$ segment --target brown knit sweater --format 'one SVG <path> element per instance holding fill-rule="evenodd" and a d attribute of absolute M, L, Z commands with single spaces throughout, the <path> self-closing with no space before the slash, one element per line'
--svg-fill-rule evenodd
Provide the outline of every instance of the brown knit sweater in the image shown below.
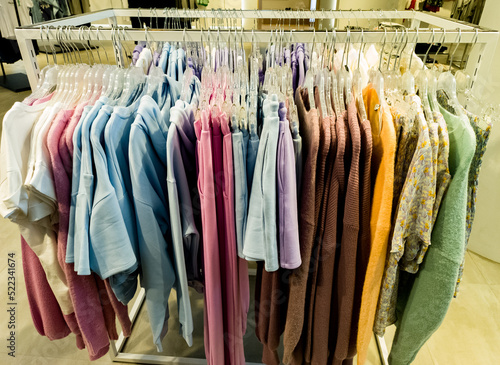
<path fill-rule="evenodd" d="M 329 341 L 331 306 L 337 239 L 338 234 L 337 230 L 338 212 L 343 216 L 343 205 L 339 206 L 339 193 L 343 196 L 345 191 L 344 168 L 345 136 L 345 127 L 344 120 L 347 114 L 345 113 L 337 116 L 337 121 L 333 120 L 330 125 L 332 141 L 331 143 L 332 159 L 334 159 L 332 175 L 330 181 L 325 220 L 325 227 L 320 254 L 321 259 L 318 263 L 318 276 L 316 290 L 314 310 L 312 335 L 314 339 L 312 346 L 311 363 L 320 365 L 326 364 L 328 357 L 328 345 Z"/>
<path fill-rule="evenodd" d="M 304 166 L 302 178 L 302 187 L 299 204 L 299 218 L 300 250 L 302 261 L 302 265 L 291 273 L 289 283 L 289 299 L 284 336 L 284 354 L 283 363 L 288 364 L 302 364 L 302 349 L 298 344 L 303 330 L 306 307 L 306 295 L 310 261 L 314 238 L 315 220 L 315 201 L 316 179 L 316 170 L 320 136 L 320 130 L 318 120 L 317 110 L 309 108 L 307 90 L 300 87 L 296 91 L 295 99 L 299 116 L 299 120 L 303 143 L 303 154 Z M 294 352 L 297 347 L 297 352 Z"/>
<path fill-rule="evenodd" d="M 338 268 L 336 280 L 336 293 L 338 324 L 337 338 L 335 350 L 330 362 L 335 365 L 340 364 L 346 359 L 349 345 L 353 305 L 355 288 L 357 247 L 359 228 L 359 162 L 361 150 L 361 138 L 354 97 L 348 107 L 348 121 L 352 150 L 349 177 L 348 181 L 344 215 L 342 239 L 340 248 Z"/>
<path fill-rule="evenodd" d="M 264 262 L 258 262 L 257 274 L 255 292 L 255 317 L 256 327 L 255 331 L 258 339 L 263 345 L 263 351 L 262 362 L 268 365 L 280 365 L 280 360 L 277 351 L 280 341 L 280 337 L 284 330 L 286 318 L 288 301 L 288 278 L 290 274 L 290 270 L 281 268 L 274 272 L 267 272 L 264 268 Z"/>
<path fill-rule="evenodd" d="M 343 364 L 351 363 L 357 351 L 356 343 L 357 341 L 359 315 L 364 281 L 370 253 L 371 240 L 370 231 L 371 190 L 371 177 L 370 173 L 371 167 L 372 144 L 371 126 L 369 120 L 365 120 L 360 123 L 361 141 L 362 149 L 360 159 L 360 228 L 358 238 L 358 247 L 356 265 L 356 277 L 355 292 L 349 347 L 347 359 Z"/>
<path fill-rule="evenodd" d="M 327 116 L 324 110 L 325 118 L 321 117 L 322 113 L 320 102 L 319 92 L 316 87 L 315 92 L 316 104 L 318 107 L 320 130 L 320 143 L 318 155 L 316 174 L 316 180 L 317 184 L 315 198 L 315 220 L 316 224 L 314 236 L 315 238 L 312 251 L 310 269 L 310 277 L 308 287 L 307 298 L 309 298 L 308 307 L 308 311 L 303 335 L 305 336 L 304 361 L 309 364 L 311 360 L 311 350 L 314 304 L 316 288 L 319 253 L 321 248 L 324 228 L 324 219 L 329 188 L 330 169 L 328 164 L 329 160 L 329 153 L 331 146 L 331 128 L 330 128 L 332 116 Z"/>

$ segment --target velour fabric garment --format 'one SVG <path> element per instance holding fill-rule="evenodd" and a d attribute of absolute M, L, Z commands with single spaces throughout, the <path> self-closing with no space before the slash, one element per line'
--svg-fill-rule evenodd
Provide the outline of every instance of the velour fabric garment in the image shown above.
<path fill-rule="evenodd" d="M 299 225 L 302 265 L 291 273 L 289 282 L 290 286 L 286 325 L 284 333 L 284 355 L 283 360 L 284 364 L 302 363 L 302 353 L 295 354 L 294 352 L 299 342 L 303 329 L 305 312 L 307 312 L 306 293 L 311 253 L 314 239 L 314 229 L 315 225 L 314 218 L 315 206 L 316 166 L 318 154 L 320 134 L 317 110 L 311 109 L 308 103 L 307 90 L 300 87 L 296 90 L 295 99 L 299 116 L 300 128 L 302 132 L 304 165 L 301 194 L 299 204 Z"/>
<path fill-rule="evenodd" d="M 115 189 L 110 180 L 104 144 L 104 132 L 108 121 L 113 111 L 113 107 L 105 105 L 92 125 L 90 137 L 92 148 L 95 188 L 90 215 L 89 236 L 93 254 L 90 255 L 90 269 L 104 279 L 114 276 L 110 282 L 112 286 L 116 282 L 124 282 L 129 275 L 137 269 L 138 261 L 133 249 L 127 226 L 122 214 Z M 79 266 L 79 274 L 85 273 L 85 267 Z"/>
<path fill-rule="evenodd" d="M 168 129 L 165 122 L 160 115 L 160 110 L 154 100 L 148 96 L 142 96 L 135 120 L 131 127 L 129 149 L 131 182 L 136 215 L 141 271 L 140 283 L 146 292 L 146 301 L 153 339 L 158 351 L 162 351 L 162 340 L 168 329 L 168 299 L 176 278 L 172 258 L 169 253 L 172 244 L 167 200 L 166 145 Z M 186 333 L 185 339 L 188 345 L 192 345 L 192 337 Z"/>
<path fill-rule="evenodd" d="M 200 120 L 195 121 L 195 130 L 197 138 L 197 153 L 198 187 L 200 198 L 202 221 L 205 283 L 206 283 L 204 295 L 205 299 L 204 314 L 204 344 L 207 363 L 215 365 L 225 363 L 224 340 L 223 309 L 221 286 L 221 278 L 218 234 L 216 221 L 217 217 L 216 208 L 214 170 L 212 156 L 212 130 L 210 124 L 210 114 L 209 110 L 202 110 Z"/>
<path fill-rule="evenodd" d="M 279 227 L 278 225 L 280 266 L 281 268 L 292 269 L 298 268 L 301 264 L 298 223 L 298 215 L 296 177 L 295 155 L 292 137 L 289 126 L 289 122 L 286 118 L 286 110 L 284 103 L 280 103 L 279 115 L 280 119 L 279 124 L 279 132 L 277 148 L 277 185 L 278 213 Z"/>
<path fill-rule="evenodd" d="M 45 336 L 51 340 L 61 339 L 72 333 L 67 325 L 60 307 L 47 281 L 44 270 L 40 263 L 39 259 L 23 238 L 21 236 L 21 247 L 24 277 L 28 301 L 31 315 L 35 328 L 40 335 Z M 84 345 L 81 336 L 77 338 L 77 347 L 82 349 Z"/>
<path fill-rule="evenodd" d="M 95 280 L 100 280 L 91 275 L 85 276 L 77 275 L 72 264 L 65 263 L 67 236 L 68 232 L 71 189 L 71 183 L 70 178 L 64 168 L 59 149 L 59 140 L 65 128 L 71 117 L 73 110 L 61 110 L 53 121 L 47 136 L 47 143 L 49 150 L 54 178 L 59 213 L 58 236 L 58 259 L 66 274 L 75 311 L 77 325 L 81 331 L 85 345 L 88 350 L 90 359 L 94 360 L 105 355 L 109 349 L 108 334 L 112 336 L 116 333 L 108 333 L 109 328 L 106 324 L 98 288 Z M 73 326 L 68 323 L 74 333 Z"/>
<path fill-rule="evenodd" d="M 191 196 L 191 190 L 197 187 L 192 185 L 195 171 L 195 157 L 196 137 L 194 129 L 195 118 L 192 106 L 179 99 L 170 111 L 170 123 L 166 145 L 168 202 L 171 222 L 173 244 L 175 259 L 177 302 L 179 310 L 179 320 L 182 332 L 192 334 L 193 330 L 192 312 L 188 288 L 188 280 L 193 280 L 198 277 L 197 262 L 200 236 L 194 220 Z"/>
<path fill-rule="evenodd" d="M 371 247 L 363 288 L 359 318 L 357 341 L 358 361 L 362 365 L 366 360 L 367 350 L 373 334 L 373 327 L 380 288 L 387 252 L 387 247 L 391 225 L 391 217 L 394 183 L 394 166 L 396 146 L 396 136 L 390 110 L 381 105 L 376 92 L 370 83 L 362 92 L 368 119 L 371 125 L 372 135 L 372 161 L 371 165 L 372 191 L 372 200 L 370 224 Z"/>
<path fill-rule="evenodd" d="M 104 131 L 104 141 L 109 180 L 115 191 L 120 213 L 125 224 L 129 240 L 135 257 L 139 265 L 140 261 L 138 243 L 137 229 L 134 206 L 132 196 L 132 186 L 130 174 L 130 170 L 129 147 L 131 126 L 134 120 L 139 103 L 137 102 L 127 107 L 119 106 L 115 106 Z M 132 299 L 137 289 L 138 282 L 137 277 L 140 269 L 138 264 L 135 270 L 131 270 L 123 271 L 110 277 L 109 281 L 114 293 L 119 301 L 126 304 Z"/>
<path fill-rule="evenodd" d="M 245 129 L 240 129 L 237 124 L 231 123 L 232 131 L 233 162 L 234 174 L 235 223 L 236 227 L 236 236 L 238 255 L 240 258 L 244 258 L 243 250 L 244 242 L 244 236 L 246 229 L 248 201 L 247 171 L 246 167 L 247 155 L 248 133 Z"/>
<path fill-rule="evenodd" d="M 80 179 L 82 152 L 82 144 L 81 139 L 83 122 L 91 110 L 93 110 L 93 106 L 87 105 L 83 110 L 82 114 L 74 130 L 72 138 L 73 148 L 73 163 L 72 178 L 71 195 L 70 218 L 68 231 L 67 250 L 66 263 L 74 263 L 74 256 L 75 246 L 74 242 L 75 234 L 75 223 L 76 203 L 78 194 Z M 98 107 L 102 106 L 102 104 Z"/>
<path fill-rule="evenodd" d="M 247 145 L 246 165 L 247 171 L 246 170 L 248 188 L 249 196 L 251 193 L 252 185 L 256 162 L 260 141 L 257 131 L 250 128 L 249 132 L 249 137 Z"/>
<path fill-rule="evenodd" d="M 255 308 L 256 336 L 263 345 L 263 354 L 262 361 L 267 364 L 280 364 L 278 353 L 278 348 L 285 325 L 288 300 L 288 278 L 290 271 L 285 268 L 287 264 L 296 262 L 300 263 L 300 249 L 298 239 L 298 220 L 297 205 L 293 210 L 293 202 L 297 201 L 293 180 L 295 180 L 295 160 L 289 124 L 286 118 L 286 110 L 284 103 L 280 103 L 279 116 L 279 132 L 277 162 L 278 196 L 278 211 L 279 227 L 278 231 L 280 243 L 280 262 L 281 268 L 271 273 L 264 270 L 264 265 L 258 264 L 255 294 Z M 286 214 L 282 213 L 287 203 L 292 205 Z M 281 259 L 286 252 L 287 256 Z M 285 247 L 290 244 L 293 247 Z"/>
<path fill-rule="evenodd" d="M 249 294 L 249 285 L 247 264 L 246 260 L 239 258 L 237 252 L 236 233 L 235 226 L 234 193 L 233 152 L 231 131 L 227 114 L 223 112 L 220 116 L 221 127 L 221 131 L 223 135 L 223 156 L 224 178 L 223 193 L 224 197 L 225 219 L 226 230 L 227 236 L 225 254 L 226 273 L 225 306 L 225 314 L 228 319 L 228 330 L 226 337 L 225 345 L 229 350 L 229 359 L 231 364 L 244 364 L 245 360 L 243 338 L 246 328 Z"/>
<path fill-rule="evenodd" d="M 273 94 L 265 100 L 263 105 L 264 123 L 260 140 L 250 198 L 248 215 L 244 241 L 244 248 L 243 252 L 246 258 L 253 260 L 264 260 L 266 271 L 276 271 L 279 267 L 277 234 L 276 225 L 276 160 L 279 129 L 278 102 L 277 96 Z"/>
<path fill-rule="evenodd" d="M 73 248 L 73 257 L 66 257 L 68 263 L 74 263 L 75 270 L 80 271 L 80 264 L 85 266 L 89 260 L 90 254 L 89 229 L 91 208 L 94 197 L 94 191 L 95 187 L 92 160 L 92 147 L 90 141 L 90 133 L 92 124 L 99 115 L 101 108 L 109 102 L 108 98 L 102 96 L 88 112 L 83 120 L 81 118 L 75 130 L 74 137 L 74 154 L 77 156 L 76 146 L 81 145 L 80 164 L 80 168 L 77 172 L 78 158 L 76 157 L 73 173 L 73 179 L 71 188 L 72 192 L 72 196 L 75 196 L 74 204 L 72 203 L 70 209 L 70 215 L 74 209 L 74 219 L 70 220 L 69 232 L 68 237 L 69 246 Z M 106 117 L 107 113 L 103 113 L 102 116 Z"/>

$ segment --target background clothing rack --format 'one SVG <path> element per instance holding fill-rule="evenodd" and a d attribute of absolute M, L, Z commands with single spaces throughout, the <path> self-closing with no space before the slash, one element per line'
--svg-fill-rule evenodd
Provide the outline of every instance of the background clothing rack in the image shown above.
<path fill-rule="evenodd" d="M 218 20 L 223 19 L 289 19 L 282 23 L 286 28 L 291 21 L 300 19 L 304 21 L 317 19 L 331 22 L 327 29 L 337 28 L 339 22 L 345 20 L 350 25 L 357 25 L 359 21 L 391 21 L 404 19 L 408 21 L 408 30 L 418 30 L 418 39 L 410 35 L 410 42 L 429 43 L 434 40 L 431 28 L 440 28 L 434 31 L 442 43 L 452 43 L 475 44 L 469 58 L 466 70 L 475 81 L 478 77 L 487 79 L 490 66 L 493 60 L 498 39 L 498 32 L 471 24 L 443 18 L 429 13 L 410 11 L 383 11 L 377 10 L 359 11 L 293 11 L 271 10 L 189 10 L 167 9 L 163 10 L 141 9 L 108 9 L 17 28 L 15 32 L 31 88 L 35 90 L 40 72 L 32 42 L 41 38 L 41 27 L 76 26 L 107 19 L 110 27 L 88 33 L 91 40 L 102 41 L 111 41 L 113 37 L 112 27 L 117 25 L 117 17 L 153 17 L 204 19 Z M 206 364 L 206 359 L 125 353 L 121 352 L 127 339 L 121 333 L 117 341 L 111 341 L 110 355 L 113 361 L 153 364 L 174 364 L 191 365 Z M 129 41 L 180 41 L 185 37 L 186 41 L 200 41 L 203 37 L 199 29 L 178 30 L 164 29 L 127 29 L 126 34 Z M 242 34 L 243 42 L 248 43 L 253 42 L 268 43 L 272 32 L 264 30 L 242 30 L 240 25 L 237 32 Z M 326 39 L 325 31 L 298 30 L 293 32 L 293 42 L 321 42 Z M 389 43 L 395 34 L 395 30 L 382 31 L 364 31 L 363 38 L 365 43 L 381 43 L 386 39 Z M 134 322 L 145 299 L 145 292 L 142 288 L 130 311 L 130 320 Z M 388 352 L 384 337 L 375 336 L 382 363 L 387 364 Z M 207 26 L 214 31 L 220 30 L 219 37 L 226 38 L 230 28 L 212 27 L 209 21 L 203 23 L 203 27 Z M 346 42 L 347 32 L 339 29 L 336 40 L 338 44 Z M 360 31 L 351 30 L 351 43 L 359 43 Z M 78 27 L 67 32 L 72 40 L 79 40 Z M 43 40 L 55 36 L 56 31 L 43 32 Z M 119 52 L 114 52 L 117 64 L 124 65 Z M 444 40 L 440 29 L 445 29 Z M 207 35 L 204 31 L 203 39 L 207 41 Z M 255 276 L 255 270 L 249 272 Z M 250 365 L 258 365 L 254 363 L 246 363 Z"/>

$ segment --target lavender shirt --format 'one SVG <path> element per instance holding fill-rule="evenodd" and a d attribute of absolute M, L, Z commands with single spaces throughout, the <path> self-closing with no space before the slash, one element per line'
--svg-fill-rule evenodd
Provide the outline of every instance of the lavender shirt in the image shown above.
<path fill-rule="evenodd" d="M 299 73 L 298 86 L 303 86 L 305 77 L 305 73 L 304 52 L 304 47 L 302 44 L 298 44 L 296 52 L 296 55 L 298 62 Z"/>
<path fill-rule="evenodd" d="M 138 59 L 139 59 L 140 54 L 144 48 L 145 44 L 142 44 L 142 42 L 139 42 L 135 47 L 133 51 L 132 60 L 132 64 L 134 65 L 136 64 Z"/>
<path fill-rule="evenodd" d="M 280 267 L 288 269 L 293 269 L 297 268 L 301 265 L 301 261 L 299 241 L 298 218 L 297 196 L 296 183 L 295 158 L 294 146 L 288 120 L 286 118 L 287 110 L 284 103 L 281 101 L 279 112 L 279 130 L 277 150 L 277 188 L 279 229 L 278 233 L 279 239 L 279 245 Z"/>

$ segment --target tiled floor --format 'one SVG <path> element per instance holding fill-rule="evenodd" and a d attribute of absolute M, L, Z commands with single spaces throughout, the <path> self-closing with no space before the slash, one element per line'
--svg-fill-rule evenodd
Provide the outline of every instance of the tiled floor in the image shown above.
<path fill-rule="evenodd" d="M 447 316 L 440 328 L 420 351 L 414 363 L 418 365 L 487 365 L 500 364 L 500 265 L 468 251 L 466 258 L 466 267 L 459 297 L 453 300 Z M 0 305 L 5 309 L 0 309 L 0 364 L 43 364 L 51 365 L 68 364 L 77 365 L 89 363 L 86 351 L 77 351 L 73 335 L 61 340 L 52 342 L 37 333 L 32 323 L 25 290 L 21 261 L 20 241 L 17 227 L 6 220 L 0 218 Z M 202 297 L 198 294 L 192 295 L 196 328 L 195 339 L 195 346 L 188 348 L 180 338 L 176 319 L 176 305 L 172 301 L 171 310 L 170 331 L 164 342 L 165 354 L 199 357 L 203 356 L 202 324 Z M 7 332 L 7 256 L 8 252 L 16 252 L 17 260 L 17 350 L 15 359 L 8 356 L 6 344 Z M 143 308 L 133 329 L 133 334 L 126 346 L 126 351 L 148 354 L 156 354 L 149 331 L 147 314 Z M 245 348 L 248 361 L 258 361 L 260 354 L 260 347 L 253 333 L 252 316 L 251 312 L 247 342 Z M 29 92 L 15 94 L 0 87 L 0 119 L 15 101 L 22 100 Z M 380 364 L 375 340 L 371 341 L 367 365 Z M 6 66 L 6 72 L 17 72 L 23 69 L 22 65 Z M 389 328 L 386 335 L 386 341 L 390 345 L 395 328 Z M 108 356 L 94 362 L 98 364 L 112 364 Z"/>

